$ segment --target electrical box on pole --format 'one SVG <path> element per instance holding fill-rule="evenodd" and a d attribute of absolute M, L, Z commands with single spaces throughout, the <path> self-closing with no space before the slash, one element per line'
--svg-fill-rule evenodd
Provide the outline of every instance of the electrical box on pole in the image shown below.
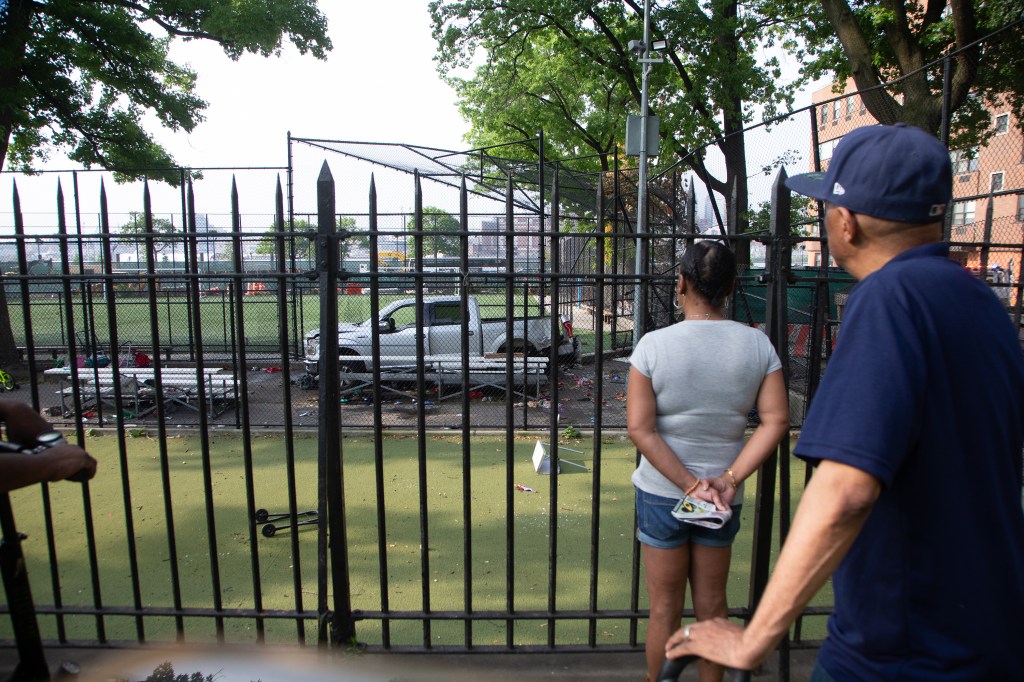
<path fill-rule="evenodd" d="M 628 115 L 627 119 L 625 152 L 627 156 L 641 156 L 641 146 L 643 117 L 639 115 Z M 647 119 L 646 134 L 646 148 L 644 152 L 649 156 L 658 156 L 660 148 L 659 121 L 659 116 L 648 115 Z"/>

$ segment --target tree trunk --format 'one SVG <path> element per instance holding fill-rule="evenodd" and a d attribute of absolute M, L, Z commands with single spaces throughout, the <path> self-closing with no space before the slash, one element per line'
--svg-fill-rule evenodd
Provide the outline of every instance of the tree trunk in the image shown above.
<path fill-rule="evenodd" d="M 28 40 L 30 23 L 33 12 L 31 0 L 11 0 L 7 3 L 6 18 L 0 22 L 0 88 L 0 168 L 3 167 L 19 111 L 23 109 L 24 97 L 18 90 L 22 83 L 22 73 Z"/>
<path fill-rule="evenodd" d="M 722 103 L 724 139 L 720 146 L 725 157 L 726 167 L 726 180 L 729 194 L 725 195 L 729 208 L 729 233 L 734 234 L 746 233 L 749 223 L 748 209 L 749 205 L 743 113 L 744 93 L 734 86 L 730 88 Z M 739 60 L 740 47 L 737 33 L 734 28 L 732 32 L 723 32 L 720 38 L 726 49 L 730 63 L 734 69 Z M 749 265 L 749 242 L 745 240 L 737 240 L 733 245 L 738 266 L 743 267 Z M 731 20 L 724 25 L 733 25 L 738 15 L 738 0 L 733 0 L 724 9 L 725 18 Z"/>
<path fill-rule="evenodd" d="M 902 120 L 900 116 L 901 106 L 885 89 L 876 87 L 881 82 L 874 64 L 874 55 L 846 0 L 821 0 L 822 5 L 828 19 L 841 43 L 850 68 L 851 74 L 864 102 L 866 108 L 881 124 L 892 124 Z"/>
<path fill-rule="evenodd" d="M 22 82 L 22 71 L 29 35 L 29 28 L 33 10 L 32 0 L 11 0 L 7 5 L 5 20 L 0 21 L 0 100 L 0 168 L 3 168 L 19 112 L 23 106 L 23 96 L 16 94 Z M 0 285 L 0 366 L 9 367 L 20 359 L 10 322 L 5 287 Z"/>
<path fill-rule="evenodd" d="M 9 370 L 12 366 L 20 361 L 20 355 L 13 334 L 7 303 L 6 290 L 6 286 L 0 285 L 0 367 Z"/>

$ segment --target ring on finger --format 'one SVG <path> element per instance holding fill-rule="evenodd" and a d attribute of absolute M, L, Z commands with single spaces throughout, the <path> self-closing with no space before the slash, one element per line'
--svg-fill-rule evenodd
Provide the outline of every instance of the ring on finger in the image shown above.
<path fill-rule="evenodd" d="M 687 625 L 684 629 L 683 632 L 684 640 L 688 642 L 691 641 L 691 626 Z"/>

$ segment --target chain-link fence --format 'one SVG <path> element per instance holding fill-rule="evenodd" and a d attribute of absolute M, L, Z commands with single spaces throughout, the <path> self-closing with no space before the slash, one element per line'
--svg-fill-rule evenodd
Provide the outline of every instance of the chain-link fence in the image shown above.
<path fill-rule="evenodd" d="M 87 631 L 113 608 L 137 623 L 174 620 L 174 636 L 185 637 L 185 621 L 212 620 L 222 638 L 224 618 L 255 623 L 261 638 L 268 618 L 295 621 L 298 641 L 307 641 L 302 623 L 316 623 L 322 641 L 328 620 L 376 648 L 425 650 L 441 630 L 453 649 L 637 650 L 646 614 L 631 512 L 622 511 L 636 452 L 604 457 L 624 437 L 627 358 L 636 334 L 675 321 L 672 292 L 679 255 L 692 239 L 727 239 L 745 264 L 730 307 L 733 318 L 766 329 L 784 359 L 794 424 L 799 424 L 836 339 L 851 278 L 833 266 L 819 231 L 817 206 L 797 201 L 786 214 L 771 210 L 779 172 L 824 168 L 840 135 L 873 120 L 861 92 L 821 93 L 806 109 L 744 131 L 745 142 L 713 145 L 689 168 L 660 169 L 651 179 L 647 228 L 636 230 L 636 172 L 630 168 L 588 172 L 583 161 L 519 160 L 497 149 L 461 154 L 406 146 L 295 140 L 285 169 L 207 170 L 180 188 L 100 185 L 101 173 L 66 174 L 31 177 L 19 176 L 11 212 L 0 216 L 0 258 L 10 331 L 6 367 L 23 385 L 14 396 L 33 403 L 86 444 L 88 427 L 116 426 L 125 500 L 116 518 L 130 528 L 136 511 L 128 499 L 140 444 L 126 439 L 131 432 L 153 433 L 165 486 L 192 464 L 168 457 L 169 428 L 179 426 L 201 442 L 197 477 L 165 502 L 171 511 L 193 488 L 202 491 L 207 528 L 180 533 L 182 542 L 203 535 L 215 600 L 182 602 L 177 572 L 168 580 L 180 594 L 167 597 L 137 567 L 128 571 L 136 594 L 151 589 L 158 607 L 95 597 L 61 603 L 58 579 L 49 611 Z M 956 195 L 948 232 L 957 258 L 989 280 L 1019 324 L 1024 222 L 1021 131 L 1012 110 L 992 110 L 990 133 L 971 147 L 953 147 Z M 346 536 L 324 522 L 303 563 L 296 548 L 257 542 L 256 493 L 297 515 L 297 499 L 311 499 L 324 519 L 363 513 L 349 543 L 333 542 L 331 553 L 352 546 L 356 567 L 333 553 L 328 589 L 328 540 Z M 534 475 L 563 434 L 588 436 L 587 477 L 561 481 L 578 492 L 579 508 L 566 511 L 554 478 L 542 510 L 515 529 L 522 472 Z M 504 500 L 499 520 L 488 526 L 490 558 L 517 556 L 547 575 L 525 589 L 511 559 L 482 579 L 471 574 L 485 553 L 471 533 L 454 532 L 452 519 L 471 519 L 481 498 Z M 732 614 L 748 618 L 771 563 L 775 498 L 766 494 L 752 522 L 759 528 L 750 568 L 751 597 Z M 297 431 L 314 431 L 337 408 L 336 432 L 369 434 L 360 462 L 319 456 L 339 439 L 324 437 L 295 463 Z M 253 585 L 227 584 L 241 596 L 225 606 L 216 563 L 237 534 Z M 211 431 L 238 430 L 245 465 L 229 478 L 212 455 Z M 786 446 L 759 474 L 758 486 L 781 491 L 780 524 L 787 520 L 790 479 Z M 253 430 L 264 426 L 287 433 L 260 473 L 252 473 Z M 368 473 L 349 508 L 326 486 L 339 484 L 343 466 Z M 454 566 L 451 590 L 431 596 L 432 551 Z M 410 468 L 394 474 L 398 459 L 386 434 L 414 434 Z M 459 480 L 461 505 L 438 512 L 432 502 L 449 480 Z M 589 582 L 589 593 L 565 606 L 566 574 Z M 260 581 L 260 560 L 283 586 L 273 599 Z M 473 487 L 483 466 L 502 469 L 485 493 Z M 471 447 L 485 428 L 500 434 L 485 453 Z M 474 609 L 474 595 L 524 591 Z M 337 304 L 338 331 L 324 329 L 324 305 Z M 97 563 L 78 572 L 96 584 L 107 569 Z M 335 356 L 338 381 L 320 371 L 322 358 Z M 167 565 L 194 567 L 171 550 Z M 94 555 L 107 545 L 84 531 Z M 217 531 L 214 510 L 235 529 Z M 394 589 L 418 583 L 414 600 Z M 305 592 L 316 593 L 316 607 L 302 607 Z M 236 492 L 247 501 L 214 505 Z M 301 473 L 311 477 L 298 496 Z M 531 454 L 515 450 L 527 438 Z M 822 616 L 828 603 L 807 612 Z"/>

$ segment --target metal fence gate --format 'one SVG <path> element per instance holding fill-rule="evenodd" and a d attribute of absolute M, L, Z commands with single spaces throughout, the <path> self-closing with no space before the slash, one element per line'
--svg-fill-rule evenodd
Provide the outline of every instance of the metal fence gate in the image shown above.
<path fill-rule="evenodd" d="M 456 276 L 425 266 L 422 198 L 414 198 L 414 262 L 402 274 L 412 286 L 395 293 L 395 273 L 380 270 L 374 257 L 358 296 L 347 287 L 338 246 L 355 231 L 339 232 L 332 177 L 325 163 L 318 187 L 317 231 L 288 229 L 280 186 L 273 234 L 248 232 L 233 185 L 230 230 L 208 235 L 196 230 L 195 187 L 185 181 L 183 231 L 172 236 L 156 228 L 148 187 L 142 187 L 141 229 L 129 233 L 141 261 L 116 259 L 126 237 L 115 229 L 102 194 L 96 234 L 69 234 L 63 191 L 57 188 L 57 229 L 43 238 L 25 233 L 19 190 L 13 193 L 13 235 L 3 237 L 15 258 L 2 287 L 21 362 L 8 365 L 20 384 L 9 397 L 28 401 L 101 459 L 101 474 L 88 485 L 52 484 L 10 495 L 32 581 L 35 617 L 46 642 L 69 646 L 129 645 L 132 641 L 350 643 L 388 650 L 496 651 L 635 650 L 642 646 L 644 602 L 628 477 L 637 460 L 620 422 L 628 364 L 609 352 L 608 326 L 599 311 L 582 307 L 605 299 L 604 288 L 632 277 L 607 270 L 601 257 L 591 275 L 562 274 L 562 254 L 604 253 L 608 232 L 572 228 L 557 209 L 536 218 L 533 237 L 548 256 L 547 270 L 517 269 L 515 241 L 524 231 L 503 230 L 505 268 L 475 271 L 464 254 Z M 388 297 L 410 297 L 421 312 L 429 291 L 447 293 L 462 303 L 460 345 L 440 381 L 423 362 L 396 381 L 373 366 L 362 389 L 324 377 L 342 377 L 327 333 L 316 390 L 306 387 L 295 310 L 329 329 L 353 298 L 367 301 L 366 316 L 375 320 Z M 506 307 L 488 318 L 511 338 L 518 317 L 541 319 L 546 338 L 565 338 L 567 316 L 586 341 L 583 363 L 567 364 L 554 343 L 535 356 L 509 345 L 481 379 L 468 351 L 469 297 Z M 757 517 L 759 558 L 752 559 L 751 600 L 765 581 L 773 505 Z M 306 240 L 316 245 L 312 267 L 292 268 L 291 258 Z M 163 264 L 158 244 L 180 239 L 179 268 Z M 252 243 L 270 243 L 269 267 L 251 268 Z M 366 233 L 377 250 L 376 195 L 371 187 Z M 28 256 L 41 243 L 57 249 L 54 262 Z M 272 309 L 276 337 L 254 330 Z M 264 428 L 270 403 L 279 411 L 281 427 Z M 369 327 L 371 355 L 379 355 L 380 329 Z M 550 206 L 560 205 L 557 173 L 548 193 Z M 650 276 L 644 285 L 670 286 L 670 276 Z M 73 257 L 80 249 L 98 253 L 95 263 Z M 427 337 L 418 335 L 417 356 L 427 355 Z M 518 222 L 510 201 L 505 225 Z M 464 193 L 459 224 L 469 220 Z M 204 260 L 207 246 L 223 258 Z M 775 489 L 770 466 L 763 483 Z M 749 614 L 750 601 L 733 612 Z M 469 230 L 454 235 L 465 244 Z"/>
<path fill-rule="evenodd" d="M 288 206 L 280 181 L 259 192 L 273 197 L 272 209 L 246 209 L 237 183 L 207 192 L 209 180 L 183 178 L 173 219 L 153 209 L 149 186 L 138 186 L 138 212 L 114 214 L 97 191 L 95 231 L 83 230 L 77 182 L 71 210 L 58 184 L 51 228 L 27 229 L 20 193 L 13 189 L 10 229 L 0 236 L 4 299 L 15 355 L 2 361 L 20 385 L 7 396 L 29 402 L 100 458 L 100 475 L 87 485 L 55 484 L 17 491 L 9 498 L 31 577 L 34 602 L 27 605 L 42 639 L 56 646 L 131 646 L 140 642 L 287 643 L 394 651 L 633 651 L 642 648 L 646 609 L 629 477 L 639 457 L 625 436 L 625 379 L 633 316 L 627 292 L 640 285 L 648 291 L 645 329 L 671 323 L 671 290 L 678 249 L 693 239 L 717 238 L 765 257 L 742 274 L 731 308 L 733 318 L 765 329 L 783 360 L 796 427 L 830 355 L 851 278 L 828 265 L 827 244 L 797 224 L 779 174 L 772 180 L 770 220 L 759 232 L 729 236 L 697 226 L 692 193 L 682 193 L 677 215 L 641 235 L 632 230 L 613 176 L 595 178 L 592 206 L 582 209 L 576 181 L 571 203 L 562 197 L 561 168 L 539 164 L 532 188 L 536 211 L 517 203 L 511 179 L 500 209 L 478 216 L 462 180 L 450 210 L 429 211 L 418 176 L 413 179 L 411 211 L 380 211 L 376 182 L 369 183 L 365 210 L 340 212 L 330 166 L 325 162 L 306 190 L 317 199 L 305 212 Z M 772 553 L 787 533 L 791 498 L 806 474 L 792 470 L 787 441 L 759 473 L 749 512 L 749 564 L 734 565 L 732 579 L 742 593 L 730 613 L 748 619 L 767 582 Z M 993 278 L 989 264 L 1024 252 L 1020 231 L 997 234 L 982 224 L 977 239 L 954 223 L 950 237 L 968 265 L 978 261 L 1020 325 L 1020 273 Z M 411 345 L 398 369 L 379 363 L 390 329 L 377 323 L 385 307 L 407 303 Z M 816 646 L 831 599 L 823 593 L 812 604 L 779 653 L 780 678 L 787 679 L 789 648 Z M 307 333 L 364 321 L 362 355 L 339 355 L 338 335 Z M 230 196 L 222 225 L 195 207 L 215 191 Z M 471 256 L 476 222 L 488 221 L 492 251 Z M 582 359 L 574 364 L 561 355 L 569 323 L 582 344 Z M 626 252 L 647 239 L 650 267 L 637 275 Z M 486 352 L 474 345 L 485 325 L 507 341 Z M 449 326 L 448 347 L 431 349 L 436 322 Z M 529 317 L 538 336 L 515 337 Z M 0 624 L 0 637 L 13 644 L 9 618 Z M 438 296 L 450 301 L 442 314 L 430 305 Z M 5 611 L 19 622 L 21 603 L 10 603 Z M 824 257 L 804 266 L 811 246 Z M 530 338 L 557 340 L 530 346 Z"/>

